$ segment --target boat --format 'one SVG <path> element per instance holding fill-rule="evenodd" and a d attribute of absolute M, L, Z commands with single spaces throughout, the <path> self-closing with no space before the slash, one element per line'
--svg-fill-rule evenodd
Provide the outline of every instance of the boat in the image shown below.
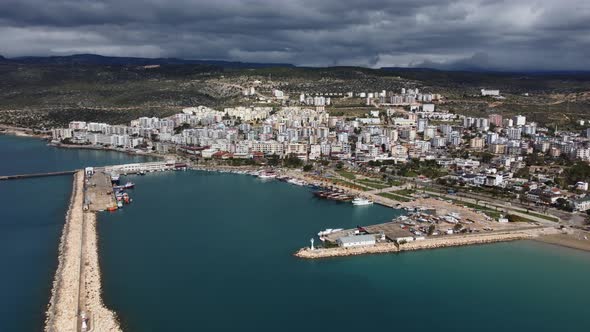
<path fill-rule="evenodd" d="M 287 180 L 288 183 L 300 186 L 305 186 L 306 184 L 306 182 L 305 181 L 294 178 L 290 178 L 292 179 Z"/>
<path fill-rule="evenodd" d="M 140 170 L 138 174 L 142 176 L 146 175 L 146 172 L 143 170 L 141 170 L 141 172 Z"/>
<path fill-rule="evenodd" d="M 123 205 L 122 201 L 118 201 L 117 203 L 117 207 L 119 208 L 123 207 Z"/>
<path fill-rule="evenodd" d="M 111 211 L 115 211 L 119 208 L 116 206 L 111 206 L 113 207 L 109 207 L 108 206 L 107 211 L 113 212 Z"/>
<path fill-rule="evenodd" d="M 261 179 L 272 179 L 277 177 L 277 174 L 272 171 L 263 171 L 259 173 L 258 176 Z"/>
<path fill-rule="evenodd" d="M 119 174 L 115 173 L 112 173 L 111 176 L 111 182 L 114 184 L 118 184 L 120 180 L 120 178 Z"/>
<path fill-rule="evenodd" d="M 342 228 L 332 229 L 329 228 L 323 231 L 318 232 L 318 234 L 317 235 L 321 237 L 326 235 L 340 231 L 344 230 Z"/>
<path fill-rule="evenodd" d="M 367 199 L 359 197 L 357 197 L 352 200 L 352 204 L 356 206 L 370 205 L 374 203 L 373 202 Z"/>

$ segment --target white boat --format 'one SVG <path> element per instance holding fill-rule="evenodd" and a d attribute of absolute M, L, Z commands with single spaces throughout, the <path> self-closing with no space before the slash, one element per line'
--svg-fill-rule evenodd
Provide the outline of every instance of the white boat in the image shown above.
<path fill-rule="evenodd" d="M 342 228 L 338 228 L 336 229 L 327 229 L 323 231 L 318 232 L 318 234 L 317 234 L 321 241 L 325 241 L 326 240 L 325 237 L 326 236 L 332 233 L 338 232 L 343 230 Z"/>
<path fill-rule="evenodd" d="M 277 177 L 277 174 L 273 172 L 269 171 L 263 171 L 258 174 L 258 177 L 261 179 L 272 179 Z"/>
<path fill-rule="evenodd" d="M 352 204 L 356 206 L 370 205 L 374 203 L 373 202 L 367 199 L 359 197 L 357 197 L 352 200 Z"/>
<path fill-rule="evenodd" d="M 307 184 L 303 181 L 295 178 L 290 178 L 292 179 L 287 180 L 288 183 L 300 186 L 303 186 Z"/>

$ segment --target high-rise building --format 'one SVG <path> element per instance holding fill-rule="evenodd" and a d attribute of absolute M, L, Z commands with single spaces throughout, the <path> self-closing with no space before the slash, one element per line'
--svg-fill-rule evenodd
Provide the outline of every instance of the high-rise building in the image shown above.
<path fill-rule="evenodd" d="M 490 124 L 492 124 L 498 127 L 501 127 L 502 125 L 502 119 L 503 121 L 502 115 L 498 114 L 490 114 L 488 118 Z"/>
<path fill-rule="evenodd" d="M 521 115 L 517 115 L 513 117 L 513 125 L 516 126 L 524 126 L 526 123 L 526 117 Z"/>

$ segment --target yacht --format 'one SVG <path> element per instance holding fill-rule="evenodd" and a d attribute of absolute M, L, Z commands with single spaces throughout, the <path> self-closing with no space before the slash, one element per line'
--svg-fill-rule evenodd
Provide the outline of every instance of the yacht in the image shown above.
<path fill-rule="evenodd" d="M 373 202 L 367 199 L 359 197 L 357 197 L 352 200 L 352 204 L 356 206 L 369 205 L 373 204 Z"/>

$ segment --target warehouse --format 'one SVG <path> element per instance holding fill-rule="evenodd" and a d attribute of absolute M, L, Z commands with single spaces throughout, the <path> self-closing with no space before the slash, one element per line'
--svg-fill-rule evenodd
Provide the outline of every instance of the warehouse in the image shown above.
<path fill-rule="evenodd" d="M 373 235 L 358 235 L 356 236 L 349 236 L 341 237 L 337 239 L 337 244 L 341 247 L 345 248 L 350 247 L 354 247 L 374 245 L 376 243 L 375 236 Z"/>

